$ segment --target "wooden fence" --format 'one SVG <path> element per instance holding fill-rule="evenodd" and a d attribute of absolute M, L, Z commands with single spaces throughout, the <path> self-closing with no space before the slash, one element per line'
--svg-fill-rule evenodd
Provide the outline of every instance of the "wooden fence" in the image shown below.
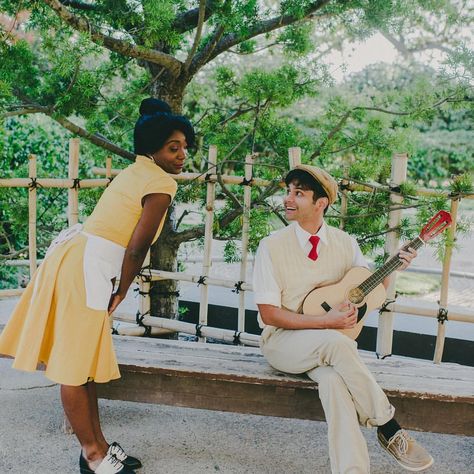
<path fill-rule="evenodd" d="M 247 345 L 258 346 L 259 336 L 245 332 L 245 313 L 246 291 L 252 291 L 252 285 L 246 282 L 248 259 L 248 243 L 252 186 L 269 186 L 270 181 L 253 177 L 253 156 L 247 156 L 245 162 L 245 176 L 217 175 L 217 149 L 212 145 L 209 150 L 207 174 L 185 173 L 173 177 L 179 182 L 195 181 L 206 185 L 207 191 L 205 211 L 205 222 L 204 251 L 201 274 L 196 275 L 158 270 L 147 271 L 147 278 L 137 278 L 140 288 L 139 312 L 143 317 L 141 326 L 119 328 L 119 333 L 129 335 L 140 335 L 176 331 L 233 342 L 238 341 Z M 214 214 L 215 190 L 218 181 L 228 184 L 240 184 L 244 186 L 243 214 L 242 220 L 240 280 L 236 281 L 210 277 Z M 68 179 L 37 178 L 36 169 L 36 156 L 32 155 L 29 160 L 29 178 L 0 179 L 0 187 L 29 187 L 29 258 L 30 276 L 37 268 L 36 229 L 37 186 L 44 188 L 63 188 L 68 190 L 68 223 L 73 226 L 78 220 L 78 206 L 79 190 L 85 188 L 106 187 L 120 170 L 112 170 L 111 158 L 107 159 L 105 168 L 94 168 L 93 173 L 106 176 L 99 179 L 79 179 L 78 172 L 80 139 L 70 139 Z M 438 319 L 438 331 L 433 362 L 439 363 L 442 358 L 448 314 L 451 321 L 474 322 L 474 312 L 448 305 L 448 294 L 452 247 L 447 246 L 443 263 L 439 304 L 423 309 L 390 301 L 395 300 L 395 286 L 396 272 L 391 275 L 387 296 L 387 304 L 380 316 L 377 337 L 377 353 L 382 357 L 392 353 L 393 314 L 401 313 Z M 167 279 L 193 282 L 201 285 L 199 319 L 199 325 L 149 315 L 150 303 L 149 292 L 151 281 Z M 208 301 L 208 288 L 212 285 L 231 289 L 239 294 L 237 331 L 214 328 L 207 325 Z M 392 160 L 391 182 L 389 186 L 363 184 L 351 182 L 349 178 L 343 180 L 341 210 L 346 213 L 348 192 L 353 191 L 371 192 L 375 189 L 390 192 L 391 202 L 396 205 L 403 201 L 401 194 L 395 191 L 406 178 L 407 154 L 395 154 Z M 455 239 L 457 212 L 461 197 L 420 187 L 415 194 L 425 196 L 442 195 L 451 200 L 451 212 L 454 224 L 449 230 L 451 242 Z M 394 231 L 388 234 L 385 251 L 392 254 L 399 248 L 398 234 Z M 400 205 L 389 213 L 389 228 L 397 228 L 401 219 Z M 301 150 L 297 147 L 289 149 L 290 169 L 301 162 Z M 136 323 L 136 317 L 118 312 L 113 314 L 116 320 Z M 0 290 L 0 297 L 22 294 L 23 289 Z M 472 199 L 474 195 L 470 194 L 462 197 Z M 340 226 L 344 228 L 344 214 Z M 149 264 L 149 254 L 144 264 Z"/>

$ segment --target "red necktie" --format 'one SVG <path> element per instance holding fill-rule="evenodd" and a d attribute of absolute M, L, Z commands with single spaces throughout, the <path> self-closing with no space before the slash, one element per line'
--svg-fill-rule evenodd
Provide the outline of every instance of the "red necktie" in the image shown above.
<path fill-rule="evenodd" d="M 312 245 L 312 249 L 310 251 L 308 255 L 309 258 L 315 261 L 318 257 L 317 248 L 317 246 L 321 238 L 315 235 L 309 238 L 309 240 Z"/>

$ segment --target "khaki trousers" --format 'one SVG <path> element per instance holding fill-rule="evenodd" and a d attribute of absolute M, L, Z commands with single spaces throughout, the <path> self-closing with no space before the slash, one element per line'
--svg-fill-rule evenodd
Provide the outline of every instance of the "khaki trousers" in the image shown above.
<path fill-rule="evenodd" d="M 267 326 L 262 333 L 261 350 L 267 361 L 278 370 L 294 374 L 305 373 L 318 383 L 319 395 L 325 413 L 328 429 L 329 454 L 332 474 L 366 474 L 370 472 L 369 459 L 366 443 L 358 423 L 369 427 L 383 425 L 394 416 L 394 408 L 359 356 L 356 342 L 336 330 L 289 330 Z"/>

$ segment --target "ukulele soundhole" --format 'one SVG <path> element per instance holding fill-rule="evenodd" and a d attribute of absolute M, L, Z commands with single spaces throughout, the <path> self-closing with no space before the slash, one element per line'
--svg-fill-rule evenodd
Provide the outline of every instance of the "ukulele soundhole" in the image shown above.
<path fill-rule="evenodd" d="M 362 290 L 357 287 L 352 289 L 349 292 L 348 298 L 351 303 L 357 304 L 362 302 L 364 298 L 364 294 Z"/>

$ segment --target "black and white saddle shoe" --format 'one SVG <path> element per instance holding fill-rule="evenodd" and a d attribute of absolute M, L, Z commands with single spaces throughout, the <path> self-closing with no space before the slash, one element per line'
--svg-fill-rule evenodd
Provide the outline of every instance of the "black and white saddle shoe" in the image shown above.
<path fill-rule="evenodd" d="M 113 455 L 107 454 L 94 472 L 89 466 L 81 451 L 79 462 L 80 472 L 82 474 L 135 474 L 135 471 L 134 471 L 123 464 Z"/>
<path fill-rule="evenodd" d="M 134 470 L 141 468 L 142 464 L 140 460 L 132 456 L 126 454 L 122 447 L 116 442 L 113 442 L 109 447 L 107 453 L 115 456 L 123 464 L 127 467 Z"/>

